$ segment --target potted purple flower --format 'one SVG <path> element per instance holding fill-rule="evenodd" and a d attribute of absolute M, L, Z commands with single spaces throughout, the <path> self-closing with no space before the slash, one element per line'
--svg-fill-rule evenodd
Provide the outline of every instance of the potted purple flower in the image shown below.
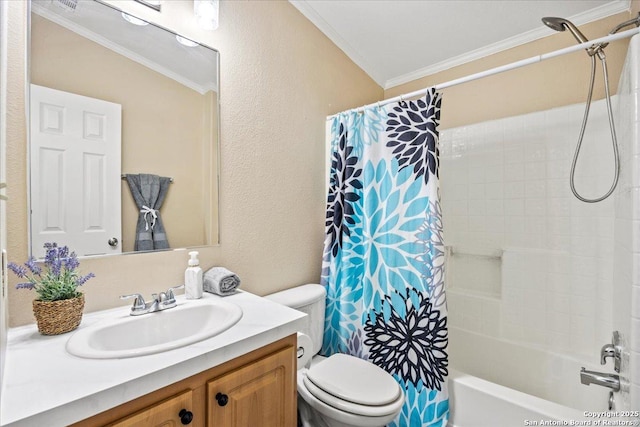
<path fill-rule="evenodd" d="M 22 266 L 12 262 L 8 264 L 8 268 L 18 277 L 28 281 L 15 285 L 19 289 L 31 289 L 36 291 L 38 298 L 33 301 L 33 310 L 40 333 L 44 335 L 55 335 L 65 333 L 76 329 L 81 322 L 84 305 L 84 295 L 77 288 L 94 276 L 93 272 L 83 276 L 78 272 L 79 262 L 75 252 L 70 252 L 67 246 L 60 247 L 55 243 L 44 243 L 46 254 L 43 262 L 36 261 L 35 257 L 30 257 Z"/>

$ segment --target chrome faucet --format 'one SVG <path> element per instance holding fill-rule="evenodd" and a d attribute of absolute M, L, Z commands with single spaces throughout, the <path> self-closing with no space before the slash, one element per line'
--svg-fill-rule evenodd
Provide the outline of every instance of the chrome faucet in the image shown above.
<path fill-rule="evenodd" d="M 153 300 L 150 302 L 146 302 L 141 294 L 137 293 L 120 296 L 120 299 L 126 299 L 135 298 L 131 308 L 130 315 L 135 316 L 161 311 L 175 307 L 177 305 L 175 297 L 174 290 L 179 289 L 184 287 L 184 285 L 172 287 L 165 292 L 161 292 L 158 294 L 152 294 Z"/>
<path fill-rule="evenodd" d="M 615 374 L 604 373 L 586 370 L 583 366 L 580 372 L 581 383 L 585 385 L 595 384 L 612 389 L 614 391 L 620 391 L 620 379 L 619 375 Z"/>

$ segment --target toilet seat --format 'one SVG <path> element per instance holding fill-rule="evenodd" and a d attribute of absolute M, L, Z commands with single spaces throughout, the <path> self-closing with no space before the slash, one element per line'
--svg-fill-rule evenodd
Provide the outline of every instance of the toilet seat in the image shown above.
<path fill-rule="evenodd" d="M 305 389 L 314 397 L 321 402 L 330 407 L 353 414 L 366 417 L 382 417 L 397 413 L 400 409 L 404 401 L 404 394 L 398 384 L 392 376 L 377 366 L 371 363 L 355 357 L 343 354 L 336 354 L 311 367 L 302 378 Z"/>
<path fill-rule="evenodd" d="M 385 426 L 391 422 L 396 417 L 397 413 L 379 417 L 370 417 L 358 415 L 343 411 L 328 405 L 316 398 L 308 391 L 302 379 L 305 375 L 301 374 L 298 378 L 298 391 L 300 399 L 320 416 L 324 416 L 324 424 L 316 422 L 319 421 L 314 418 L 310 419 L 311 423 L 306 425 L 321 425 L 325 426 L 333 424 L 328 420 L 334 420 L 338 422 L 340 426 L 347 425 L 347 426 L 360 427 Z"/>

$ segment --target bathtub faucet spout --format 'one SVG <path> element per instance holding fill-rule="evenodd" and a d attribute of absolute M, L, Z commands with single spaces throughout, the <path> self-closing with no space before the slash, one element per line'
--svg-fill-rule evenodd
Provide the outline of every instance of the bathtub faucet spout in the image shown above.
<path fill-rule="evenodd" d="M 620 380 L 619 375 L 615 374 L 603 373 L 592 371 L 587 370 L 583 367 L 581 370 L 580 375 L 581 383 L 585 385 L 595 384 L 612 389 L 614 391 L 620 391 Z"/>

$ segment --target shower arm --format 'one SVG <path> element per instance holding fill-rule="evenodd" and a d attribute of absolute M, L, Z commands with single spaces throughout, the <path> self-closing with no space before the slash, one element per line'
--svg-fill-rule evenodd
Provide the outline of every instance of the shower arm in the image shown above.
<path fill-rule="evenodd" d="M 627 21 L 621 23 L 612 29 L 609 33 L 611 35 L 616 33 L 628 26 L 634 25 L 639 28 L 640 24 L 640 13 L 638 13 L 638 16 L 634 18 Z"/>
<path fill-rule="evenodd" d="M 640 13 L 638 13 L 638 16 L 629 20 L 623 22 L 619 24 L 610 31 L 609 34 L 610 35 L 616 34 L 624 28 L 630 26 L 635 25 L 636 27 L 640 27 Z M 610 43 L 602 43 L 598 44 L 599 48 L 600 49 L 604 49 Z"/>

